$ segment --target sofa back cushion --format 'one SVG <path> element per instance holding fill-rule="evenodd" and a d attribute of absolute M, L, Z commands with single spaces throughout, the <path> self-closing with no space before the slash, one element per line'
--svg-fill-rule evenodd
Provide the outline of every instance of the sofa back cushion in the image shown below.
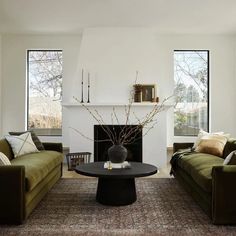
<path fill-rule="evenodd" d="M 223 155 L 224 160 L 232 151 L 236 150 L 236 139 L 232 138 L 228 139 L 228 140 L 224 148 Z"/>
<path fill-rule="evenodd" d="M 226 135 L 212 134 L 211 135 L 207 135 L 201 138 L 199 143 L 195 150 L 197 152 L 205 153 L 221 157 L 223 156 L 223 153 L 225 145 L 226 144 L 228 139 Z"/>
<path fill-rule="evenodd" d="M 27 132 L 21 135 L 13 136 L 15 135 L 6 135 L 5 137 L 11 146 L 12 149 L 14 154 L 14 157 L 17 157 L 26 154 L 30 153 L 39 152 L 39 151 L 35 145 L 31 137 L 31 133 L 29 132 Z"/>
<path fill-rule="evenodd" d="M 45 150 L 45 149 L 42 143 L 39 139 L 37 135 L 36 135 L 34 131 L 30 130 L 29 131 L 15 132 L 9 132 L 10 135 L 15 135 L 13 136 L 21 135 L 27 132 L 30 132 L 31 133 L 31 137 L 35 145 L 39 151 L 44 150 Z"/>
<path fill-rule="evenodd" d="M 14 155 L 10 145 L 7 141 L 6 139 L 1 139 L 0 142 L 0 152 L 4 153 L 9 159 L 10 160 L 12 160 L 14 157 Z"/>

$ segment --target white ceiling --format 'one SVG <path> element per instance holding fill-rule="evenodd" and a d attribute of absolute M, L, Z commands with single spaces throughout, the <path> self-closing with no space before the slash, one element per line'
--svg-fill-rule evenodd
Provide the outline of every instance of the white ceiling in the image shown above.
<path fill-rule="evenodd" d="M 0 33 L 28 33 L 33 34 L 37 33 L 42 34 L 57 33 L 73 34 L 80 33 L 84 28 L 91 27 L 146 27 L 155 29 L 157 32 L 170 34 L 174 33 L 181 34 L 236 34 L 236 0 L 0 0 Z"/>

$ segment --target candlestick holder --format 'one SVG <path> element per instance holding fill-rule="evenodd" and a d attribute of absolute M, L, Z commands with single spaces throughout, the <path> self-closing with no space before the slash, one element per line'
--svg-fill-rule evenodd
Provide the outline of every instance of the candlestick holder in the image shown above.
<path fill-rule="evenodd" d="M 82 70 L 82 75 L 81 88 L 82 92 L 81 90 L 81 103 L 85 102 L 83 100 L 83 68 Z"/>
<path fill-rule="evenodd" d="M 88 73 L 88 90 L 87 103 L 90 103 L 90 73 Z"/>
<path fill-rule="evenodd" d="M 90 103 L 90 85 L 88 85 L 88 98 L 87 103 Z"/>
<path fill-rule="evenodd" d="M 80 84 L 82 85 L 81 98 L 81 103 L 85 102 L 83 100 L 83 82 Z"/>

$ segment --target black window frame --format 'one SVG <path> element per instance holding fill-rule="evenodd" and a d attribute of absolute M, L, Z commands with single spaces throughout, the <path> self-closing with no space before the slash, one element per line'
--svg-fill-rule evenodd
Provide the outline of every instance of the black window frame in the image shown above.
<path fill-rule="evenodd" d="M 176 52 L 206 52 L 207 54 L 207 79 L 208 77 L 207 86 L 207 128 L 206 132 L 209 132 L 210 128 L 210 50 L 206 49 L 192 50 L 194 49 L 182 49 L 184 50 L 177 49 L 179 50 L 174 50 L 174 54 Z M 174 137 L 195 137 L 198 135 L 175 135 L 174 133 Z"/>
<path fill-rule="evenodd" d="M 61 132 L 57 134 L 53 134 L 51 133 L 49 134 L 42 131 L 51 130 L 48 128 L 42 129 L 41 128 L 42 133 L 39 131 L 40 129 L 30 129 L 28 125 L 29 125 L 29 56 L 30 52 L 62 52 L 63 54 L 63 50 L 61 49 L 28 49 L 27 52 L 27 66 L 26 64 L 27 70 L 27 80 L 26 78 L 27 83 L 26 90 L 27 88 L 26 96 L 27 94 L 26 109 L 27 109 L 26 116 L 26 130 L 31 130 L 35 132 L 37 136 L 43 136 L 62 137 L 62 127 L 60 130 L 59 128 L 57 129 Z"/>

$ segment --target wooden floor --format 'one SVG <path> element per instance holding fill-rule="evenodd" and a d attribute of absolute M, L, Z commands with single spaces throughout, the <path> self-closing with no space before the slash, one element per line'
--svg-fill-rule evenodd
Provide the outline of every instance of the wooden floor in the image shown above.
<path fill-rule="evenodd" d="M 170 169 L 169 161 L 172 153 L 173 152 L 169 151 L 167 153 L 168 159 L 167 163 L 165 167 L 159 169 L 158 173 L 154 175 L 146 177 L 144 178 L 173 178 L 169 175 Z M 64 164 L 63 167 L 63 178 L 88 178 L 90 177 L 83 176 L 79 174 L 78 174 L 74 171 L 68 171 L 67 164 Z"/>

